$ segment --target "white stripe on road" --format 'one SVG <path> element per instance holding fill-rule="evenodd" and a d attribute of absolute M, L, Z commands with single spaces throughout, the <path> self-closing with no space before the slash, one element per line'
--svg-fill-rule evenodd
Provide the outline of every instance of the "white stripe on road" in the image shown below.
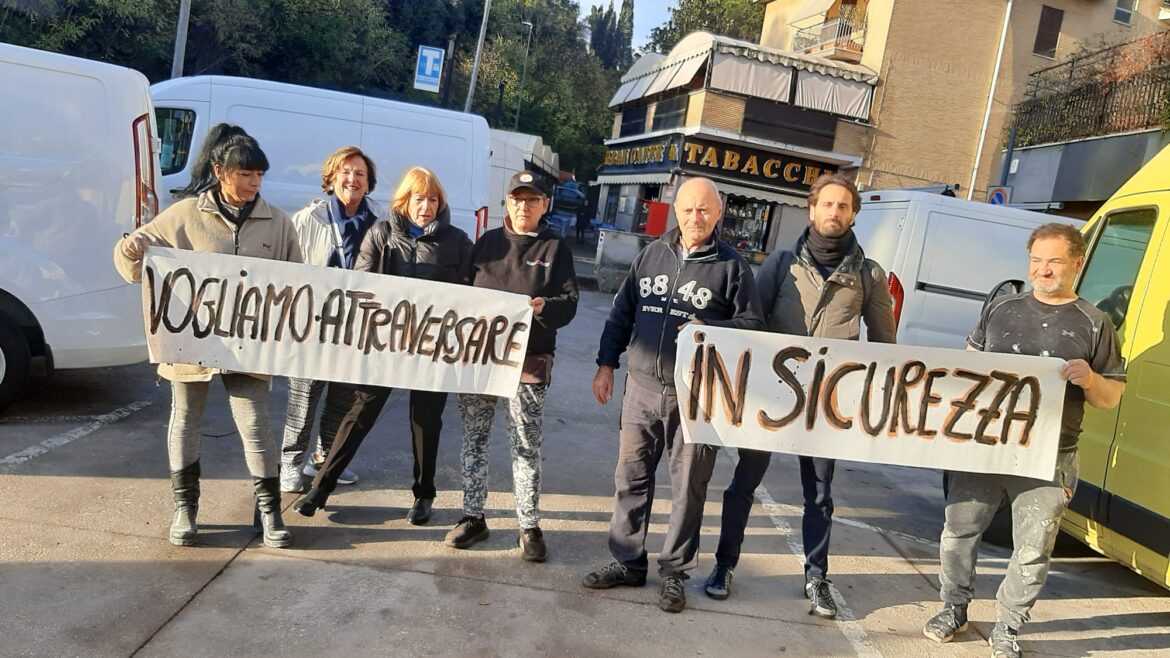
<path fill-rule="evenodd" d="M 830 589 L 838 607 L 838 613 L 834 621 L 853 649 L 856 655 L 868 658 L 882 658 L 882 654 L 872 643 L 837 587 L 830 583 Z M 772 523 L 786 539 L 790 553 L 800 559 L 803 565 L 804 555 L 802 543 L 796 539 L 796 534 L 783 516 L 783 509 L 770 495 L 762 483 L 756 490 L 755 495 L 769 516 Z M 738 456 L 727 450 L 721 450 L 734 464 L 738 464 Z"/>
<path fill-rule="evenodd" d="M 109 424 L 126 417 L 150 405 L 151 401 L 137 401 L 131 404 L 106 414 L 95 416 L 92 422 L 69 431 L 56 435 L 37 444 L 11 454 L 0 460 L 0 472 L 7 471 L 14 466 L 25 463 L 54 449 L 68 444 L 96 431 Z"/>

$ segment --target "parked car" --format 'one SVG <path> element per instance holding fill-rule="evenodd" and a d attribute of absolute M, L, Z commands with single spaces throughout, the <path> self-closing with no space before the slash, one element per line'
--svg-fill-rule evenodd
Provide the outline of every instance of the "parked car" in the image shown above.
<path fill-rule="evenodd" d="M 3 82 L 3 135 L 0 139 L 0 412 L 22 395 L 31 371 L 126 365 L 147 359 L 140 287 L 126 284 L 112 267 L 109 254 L 120 236 L 151 220 L 157 212 L 156 182 L 161 174 L 153 142 L 156 132 L 147 79 L 137 71 L 104 63 L 0 43 L 0 78 Z"/>
<path fill-rule="evenodd" d="M 576 181 L 569 181 L 564 183 L 557 185 L 554 191 L 551 212 L 576 218 L 585 211 L 587 200 L 586 196 Z"/>

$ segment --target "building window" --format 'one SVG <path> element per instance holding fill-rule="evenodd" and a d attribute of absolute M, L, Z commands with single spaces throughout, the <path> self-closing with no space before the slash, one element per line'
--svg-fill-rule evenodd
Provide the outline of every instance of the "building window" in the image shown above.
<path fill-rule="evenodd" d="M 666 100 L 659 101 L 656 105 L 651 131 L 667 129 L 680 128 L 685 124 L 685 118 L 688 106 L 689 97 L 685 94 Z"/>
<path fill-rule="evenodd" d="M 1114 21 L 1128 25 L 1132 22 L 1132 18 L 1136 8 L 1137 0 L 1117 0 L 1116 8 L 1114 14 Z"/>
<path fill-rule="evenodd" d="M 646 132 L 645 127 L 645 123 L 647 112 L 647 106 L 639 107 L 628 107 L 622 110 L 622 121 L 620 129 L 619 136 L 623 137 L 642 134 Z"/>
<path fill-rule="evenodd" d="M 1048 58 L 1055 58 L 1064 11 L 1043 4 L 1036 37 L 1034 44 L 1033 53 Z"/>

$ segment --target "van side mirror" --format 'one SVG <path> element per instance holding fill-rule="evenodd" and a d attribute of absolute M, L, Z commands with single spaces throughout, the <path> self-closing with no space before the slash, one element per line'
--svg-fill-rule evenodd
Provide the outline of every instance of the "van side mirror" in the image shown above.
<path fill-rule="evenodd" d="M 996 299 L 1003 296 L 1017 294 L 1023 291 L 1024 283 L 1022 280 L 1010 279 L 1001 282 L 992 289 L 985 298 L 983 305 L 983 311 Z"/>

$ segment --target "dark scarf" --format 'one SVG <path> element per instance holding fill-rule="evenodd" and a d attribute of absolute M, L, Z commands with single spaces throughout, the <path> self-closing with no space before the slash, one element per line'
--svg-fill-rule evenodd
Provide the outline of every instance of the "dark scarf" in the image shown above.
<path fill-rule="evenodd" d="M 351 269 L 354 265 L 366 232 L 375 223 L 376 219 L 369 211 L 367 200 L 363 198 L 355 215 L 347 217 L 344 207 L 336 195 L 330 195 L 328 199 L 330 206 L 330 220 L 336 225 L 341 237 L 342 242 L 340 252 L 335 251 L 330 258 L 329 266 Z"/>
<path fill-rule="evenodd" d="M 806 245 L 812 257 L 817 264 L 832 271 L 836 270 L 847 256 L 854 252 L 857 246 L 856 236 L 851 228 L 839 237 L 831 237 L 823 236 L 810 226 L 807 232 Z"/>
<path fill-rule="evenodd" d="M 224 201 L 219 190 L 213 190 L 213 198 L 221 214 L 229 221 L 240 228 L 244 222 L 251 214 L 255 206 L 257 197 L 243 205 L 238 212 Z"/>

